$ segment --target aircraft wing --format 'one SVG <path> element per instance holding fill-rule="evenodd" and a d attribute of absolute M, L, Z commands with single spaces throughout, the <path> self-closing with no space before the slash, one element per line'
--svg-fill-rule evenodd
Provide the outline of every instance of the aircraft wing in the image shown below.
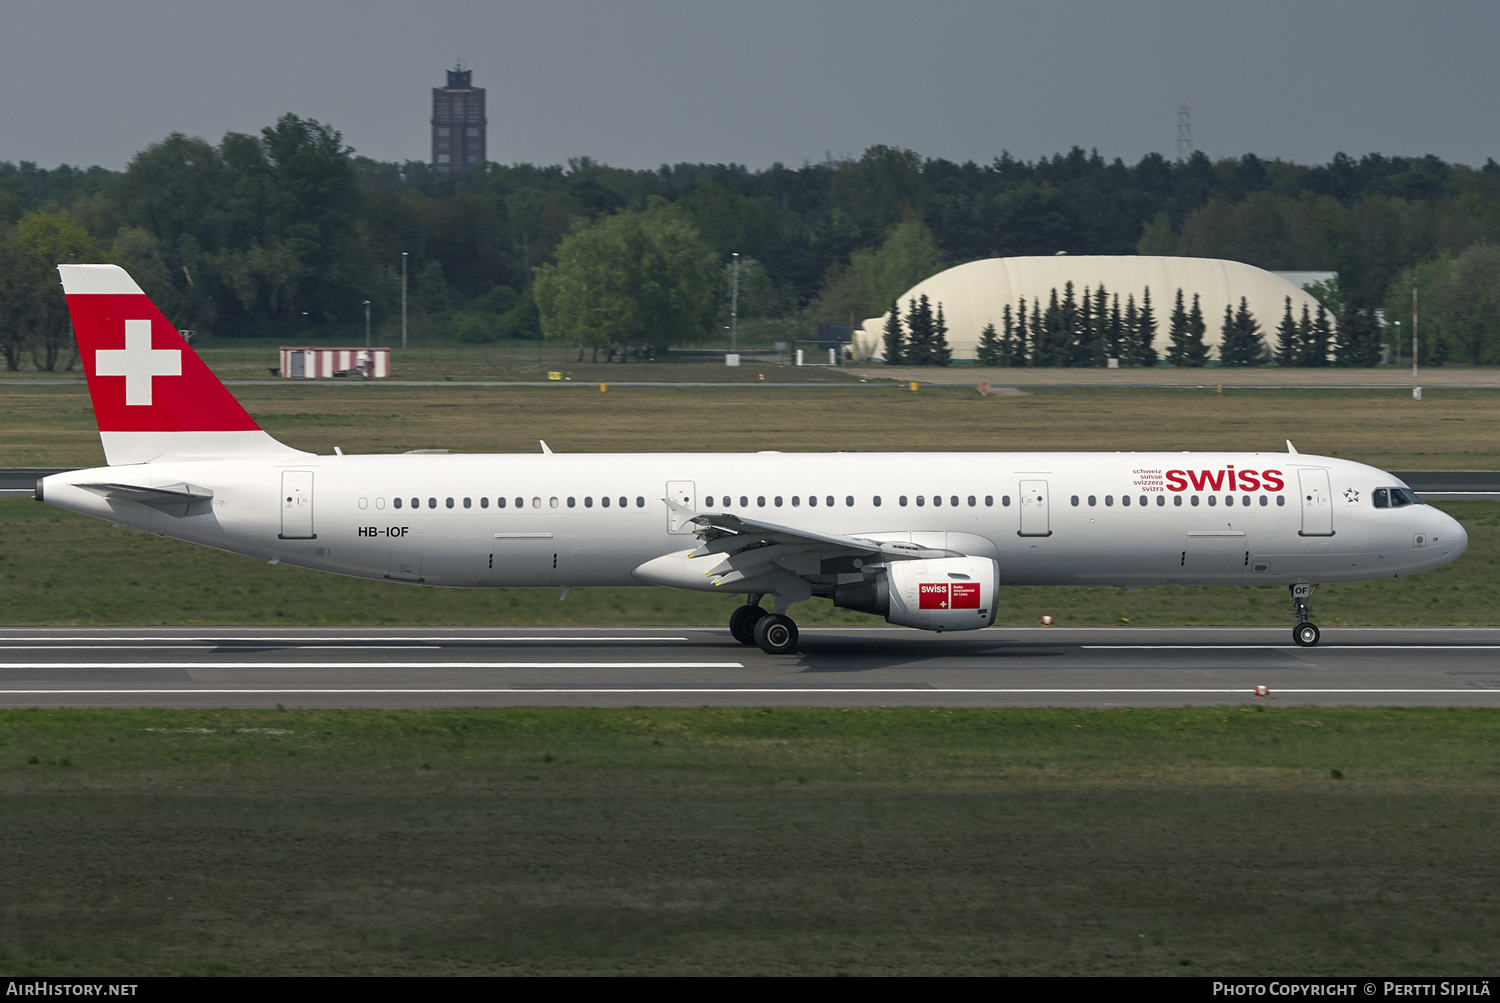
<path fill-rule="evenodd" d="M 687 556 L 694 558 L 718 557 L 703 573 L 714 585 L 722 586 L 784 572 L 804 578 L 820 574 L 859 572 L 890 561 L 963 556 L 955 552 L 924 547 L 907 542 L 883 541 L 790 527 L 729 513 L 698 513 L 666 498 L 667 504 L 690 526 L 701 544 Z"/>

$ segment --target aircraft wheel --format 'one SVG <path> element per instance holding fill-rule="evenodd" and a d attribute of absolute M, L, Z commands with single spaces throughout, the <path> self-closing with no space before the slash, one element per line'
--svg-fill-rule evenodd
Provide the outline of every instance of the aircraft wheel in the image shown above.
<path fill-rule="evenodd" d="M 785 654 L 795 652 L 799 638 L 799 633 L 795 622 L 784 615 L 771 614 L 761 618 L 755 625 L 755 642 L 764 651 L 770 654 Z"/>
<path fill-rule="evenodd" d="M 1304 622 L 1299 624 L 1294 628 L 1293 635 L 1295 643 L 1300 646 L 1309 647 L 1317 645 L 1320 639 L 1320 632 L 1317 626 L 1309 622 Z"/>
<path fill-rule="evenodd" d="M 755 635 L 755 628 L 758 622 L 768 615 L 768 611 L 757 605 L 746 604 L 739 607 L 732 613 L 729 623 L 729 628 L 732 635 L 739 642 L 746 645 L 753 645 L 757 643 Z"/>

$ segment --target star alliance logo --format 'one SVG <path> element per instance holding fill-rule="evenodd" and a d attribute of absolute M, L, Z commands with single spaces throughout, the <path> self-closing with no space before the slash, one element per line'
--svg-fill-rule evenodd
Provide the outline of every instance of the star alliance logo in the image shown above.
<path fill-rule="evenodd" d="M 1358 503 L 1359 499 L 1359 492 L 1355 489 L 1351 487 L 1345 490 L 1344 495 L 1346 502 L 1351 503 Z"/>

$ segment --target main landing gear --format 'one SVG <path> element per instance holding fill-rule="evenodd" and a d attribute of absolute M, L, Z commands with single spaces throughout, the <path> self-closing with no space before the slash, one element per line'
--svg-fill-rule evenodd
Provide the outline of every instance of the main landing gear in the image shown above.
<path fill-rule="evenodd" d="M 771 613 L 759 606 L 761 595 L 751 594 L 746 605 L 739 606 L 731 616 L 729 624 L 730 632 L 738 642 L 748 645 L 753 644 L 770 654 L 783 654 L 795 651 L 799 638 L 798 628 L 791 618 L 782 614 Z"/>
<path fill-rule="evenodd" d="M 1297 622 L 1293 630 L 1293 639 L 1298 646 L 1309 647 L 1315 646 L 1320 640 L 1320 629 L 1308 619 L 1314 608 L 1308 603 L 1315 585 L 1295 584 L 1289 587 L 1292 611 Z"/>

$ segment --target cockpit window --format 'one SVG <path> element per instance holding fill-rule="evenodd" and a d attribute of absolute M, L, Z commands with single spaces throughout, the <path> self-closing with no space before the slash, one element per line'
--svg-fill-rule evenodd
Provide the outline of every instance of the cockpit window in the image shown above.
<path fill-rule="evenodd" d="M 1416 504 L 1424 504 L 1411 489 L 1392 487 L 1390 488 L 1376 488 L 1372 495 L 1374 508 L 1398 508 Z"/>

